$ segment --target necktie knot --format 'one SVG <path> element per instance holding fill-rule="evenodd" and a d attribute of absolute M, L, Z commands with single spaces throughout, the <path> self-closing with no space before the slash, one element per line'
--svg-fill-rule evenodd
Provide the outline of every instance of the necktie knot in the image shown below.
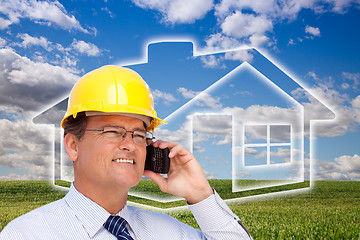
<path fill-rule="evenodd" d="M 124 240 L 133 240 L 133 239 L 130 235 L 126 227 L 126 223 L 127 223 L 125 219 L 119 216 L 111 215 L 104 224 L 104 227 L 111 233 L 119 239 Z"/>

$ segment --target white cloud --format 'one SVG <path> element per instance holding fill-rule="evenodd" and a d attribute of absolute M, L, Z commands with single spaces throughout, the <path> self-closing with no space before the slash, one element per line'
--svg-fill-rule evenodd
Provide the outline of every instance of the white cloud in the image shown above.
<path fill-rule="evenodd" d="M 225 18 L 224 22 L 221 25 L 222 30 L 226 35 L 239 38 L 250 37 L 254 35 L 258 35 L 262 36 L 266 32 L 271 31 L 273 27 L 272 22 L 263 15 L 258 16 L 251 14 L 244 14 L 237 10 L 235 13 Z"/>
<path fill-rule="evenodd" d="M 7 78 L 11 83 L 20 85 L 24 85 L 28 87 L 38 86 L 42 86 L 50 84 L 54 84 L 60 86 L 67 86 L 73 83 L 75 78 L 77 78 L 63 69 L 46 63 L 42 63 L 34 62 L 25 57 L 20 56 L 10 50 L 5 50 L 0 52 L 1 55 L 6 55 L 13 59 L 4 59 L 6 60 L 10 60 L 9 62 L 1 61 L 6 64 L 3 68 L 4 74 L 6 71 Z M 60 77 L 53 77 L 57 75 Z"/>
<path fill-rule="evenodd" d="M 212 41 L 212 48 L 218 48 L 224 45 L 229 45 L 229 41 L 228 36 L 231 40 L 231 45 L 237 44 L 236 48 L 242 45 L 260 46 L 269 44 L 270 39 L 265 35 L 273 31 L 273 17 L 268 13 L 269 9 L 274 9 L 274 1 L 244 1 L 224 0 L 215 6 L 215 14 L 218 24 L 221 28 L 221 32 L 210 36 L 210 40 L 216 36 L 226 35 L 226 37 L 216 38 L 216 41 Z M 243 9 L 251 9 L 255 12 L 251 14 L 243 13 Z M 211 46 L 209 41 L 206 46 Z"/>
<path fill-rule="evenodd" d="M 105 8 L 101 8 L 101 10 L 108 13 L 111 18 L 115 18 L 115 14 L 108 9 L 108 7 L 103 7 Z"/>
<path fill-rule="evenodd" d="M 278 148 L 277 147 L 276 151 L 271 151 L 270 154 L 272 157 L 289 158 L 290 158 L 290 148 L 280 148 L 282 147 Z"/>
<path fill-rule="evenodd" d="M 267 157 L 267 152 L 268 151 L 264 150 L 254 156 L 255 159 L 266 159 Z"/>
<path fill-rule="evenodd" d="M 251 63 L 253 59 L 253 55 L 249 49 L 243 49 L 241 50 L 234 50 L 225 52 L 225 55 L 202 55 L 200 59 L 203 64 L 204 67 L 209 68 L 226 68 L 226 66 L 224 62 L 226 60 L 231 60 L 243 62 L 245 61 L 249 63 Z M 211 51 L 212 47 L 211 46 L 207 46 L 207 47 L 202 50 L 204 50 Z"/>
<path fill-rule="evenodd" d="M 359 97 L 352 98 L 345 93 L 340 93 L 337 89 L 332 78 L 321 78 L 314 72 L 310 72 L 306 75 L 314 79 L 318 84 L 309 89 L 297 89 L 292 92 L 293 96 L 303 104 L 308 114 L 305 116 L 305 120 L 312 119 L 318 119 L 317 115 L 332 119 L 330 112 L 326 110 L 321 103 L 321 102 L 327 105 L 336 115 L 334 120 L 322 122 L 319 126 L 316 127 L 316 135 L 321 136 L 334 137 L 343 135 L 350 131 L 356 131 L 357 124 L 359 124 L 360 107 L 358 105 Z M 354 85 L 359 82 L 360 74 L 358 73 L 343 73 L 344 78 L 354 81 Z M 345 89 L 349 87 L 347 83 L 343 83 L 341 88 Z M 313 96 L 316 96 L 316 100 Z"/>
<path fill-rule="evenodd" d="M 352 82 L 352 88 L 356 90 L 358 90 L 358 88 L 360 84 L 360 72 L 355 73 L 343 72 L 342 75 L 344 79 L 351 80 Z"/>
<path fill-rule="evenodd" d="M 150 9 L 158 11 L 162 14 L 162 22 L 175 24 L 178 23 L 192 23 L 197 20 L 203 18 L 207 13 L 213 9 L 217 22 L 214 32 L 205 39 L 206 45 L 205 50 L 211 50 L 215 51 L 233 49 L 242 45 L 261 46 L 273 46 L 277 40 L 267 36 L 272 33 L 274 25 L 285 21 L 292 21 L 296 19 L 300 11 L 304 9 L 310 9 L 316 14 L 321 14 L 327 12 L 345 13 L 351 6 L 360 6 L 358 0 L 326 0 L 325 5 L 323 0 L 291 0 L 287 1 L 269 0 L 259 0 L 255 1 L 251 0 L 222 0 L 215 4 L 213 0 L 131 0 L 137 6 L 146 9 Z M 320 36 L 320 29 L 308 26 L 306 30 L 312 36 Z M 294 40 L 290 40 L 289 45 L 294 44 Z M 302 38 L 297 40 L 301 42 Z"/>
<path fill-rule="evenodd" d="M 240 107 L 227 107 L 222 109 L 222 114 L 233 114 L 234 118 L 240 123 L 247 122 L 252 122 L 255 120 L 262 123 L 270 123 L 275 124 L 281 122 L 287 122 L 294 123 L 298 121 L 297 116 L 294 112 L 294 109 L 283 108 L 275 106 L 270 106 L 252 105 L 245 109 Z M 279 116 L 282 116 L 280 120 Z"/>
<path fill-rule="evenodd" d="M 332 114 L 324 107 L 322 103 L 326 104 L 335 114 L 335 118 L 334 120 L 322 122 L 321 125 L 317 126 L 315 134 L 318 136 L 334 137 L 343 135 L 356 129 L 358 109 L 351 103 L 356 103 L 358 99 L 350 99 L 348 95 L 342 94 L 336 90 L 326 85 L 332 83 L 320 83 L 317 85 L 310 89 L 298 89 L 292 92 L 293 95 L 297 100 L 302 101 L 302 105 L 304 106 L 307 113 L 305 116 L 305 123 L 310 119 L 319 119 L 319 117 L 332 119 Z M 316 100 L 313 96 L 316 96 Z M 317 99 L 321 101 L 320 103 Z"/>
<path fill-rule="evenodd" d="M 10 20 L 6 19 L 0 17 L 0 30 L 3 30 L 9 27 L 9 25 L 13 24 L 12 23 Z"/>
<path fill-rule="evenodd" d="M 253 55 L 250 50 L 239 50 L 241 51 L 236 51 L 226 52 L 225 55 L 225 59 L 234 60 L 245 61 L 249 63 L 251 63 L 253 60 Z"/>
<path fill-rule="evenodd" d="M 344 13 L 352 6 L 360 6 L 359 0 L 326 0 L 325 3 L 321 0 L 292 0 L 288 1 L 268 0 L 259 0 L 255 1 L 251 0 L 223 0 L 215 5 L 215 16 L 217 19 L 217 25 L 221 27 L 220 31 L 209 36 L 209 39 L 216 39 L 216 41 L 208 42 L 207 46 L 214 49 L 220 50 L 221 49 L 226 50 L 223 45 L 228 45 L 229 39 L 217 36 L 225 34 L 233 38 L 230 42 L 238 41 L 239 45 L 248 44 L 255 46 L 270 46 L 274 44 L 267 35 L 272 33 L 273 27 L 276 23 L 287 21 L 292 21 L 296 19 L 300 11 L 304 9 L 310 9 L 316 14 L 321 14 L 327 12 Z M 316 36 L 320 37 L 320 29 L 308 26 L 307 31 L 312 37 Z M 294 40 L 290 40 L 289 45 L 294 44 Z M 302 38 L 297 40 L 301 42 Z"/>
<path fill-rule="evenodd" d="M 327 5 L 321 0 L 292 0 L 288 1 L 266 0 L 260 0 L 256 1 L 248 0 L 244 0 L 240 1 L 236 0 L 221 0 L 215 7 L 215 14 L 220 18 L 228 15 L 235 10 L 251 10 L 259 14 L 264 14 L 271 18 L 276 19 L 287 19 L 291 20 L 295 19 L 300 11 L 304 9 L 308 9 L 312 10 L 316 13 L 332 12 L 341 13 L 345 13 L 350 6 L 355 5 L 359 6 L 359 2 L 356 0 L 326 0 Z"/>
<path fill-rule="evenodd" d="M 247 147 L 245 149 L 245 154 L 246 156 L 253 155 L 257 155 L 258 153 L 258 152 L 255 148 L 251 148 Z M 236 154 L 239 155 L 241 154 L 244 148 L 242 147 L 237 147 L 237 151 Z"/>
<path fill-rule="evenodd" d="M 318 161 L 316 170 L 317 180 L 345 180 L 360 181 L 360 156 L 356 154 L 352 155 L 354 156 L 344 155 L 334 159 L 334 162 L 326 161 Z"/>
<path fill-rule="evenodd" d="M 164 104 L 169 105 L 173 102 L 179 101 L 170 93 L 168 93 L 158 90 L 159 89 L 155 89 L 152 93 L 155 102 L 162 101 Z"/>
<path fill-rule="evenodd" d="M 320 29 L 316 27 L 312 27 L 308 25 L 305 28 L 305 33 L 307 33 L 311 35 L 316 37 L 320 37 L 321 33 L 320 35 Z"/>
<path fill-rule="evenodd" d="M 241 44 L 238 40 L 232 37 L 224 35 L 225 34 L 220 33 L 216 33 L 209 36 L 205 39 L 206 45 L 203 50 L 205 52 L 211 52 L 227 50 L 238 48 Z"/>
<path fill-rule="evenodd" d="M 209 107 L 213 109 L 218 109 L 222 108 L 222 104 L 220 102 L 220 97 L 214 97 L 209 94 L 205 92 L 200 92 L 202 91 L 197 92 L 192 90 L 189 90 L 185 88 L 180 88 L 176 90 L 183 95 L 183 97 L 187 99 L 191 99 L 197 96 L 198 96 L 197 100 L 196 105 L 199 106 Z"/>
<path fill-rule="evenodd" d="M 316 73 L 311 71 L 312 72 L 308 72 L 306 75 L 315 80 L 317 81 L 321 80 L 317 77 Z"/>
<path fill-rule="evenodd" d="M 360 110 L 360 95 L 359 95 L 351 101 L 352 107 L 358 111 Z"/>
<path fill-rule="evenodd" d="M 266 45 L 270 46 L 271 44 L 270 39 L 267 37 L 268 36 L 255 34 L 249 37 L 250 45 L 256 47 L 257 47 L 261 46 Z"/>
<path fill-rule="evenodd" d="M 71 48 L 78 52 L 82 54 L 85 54 L 89 56 L 97 56 L 101 55 L 101 51 L 96 45 L 91 43 L 87 43 L 81 40 L 78 40 L 74 39 L 71 45 Z"/>
<path fill-rule="evenodd" d="M 0 37 L 0 48 L 4 48 L 2 47 L 6 46 L 6 40 Z"/>
<path fill-rule="evenodd" d="M 359 125 L 360 123 L 360 95 L 358 96 L 351 101 L 352 108 L 355 116 L 355 120 Z"/>
<path fill-rule="evenodd" d="M 46 105 L 57 100 L 70 90 L 71 86 L 79 78 L 66 69 L 46 63 L 35 62 L 18 54 L 11 49 L 0 49 L 0 110 L 4 119 L 0 119 L 0 130 L 2 133 L 0 137 L 0 165 L 9 169 L 13 169 L 13 173 L 6 176 L 1 176 L 0 179 L 5 180 L 43 180 L 50 179 L 52 172 L 52 140 L 51 130 L 47 127 L 32 124 L 30 119 L 40 110 Z M 57 112 L 53 115 L 59 114 L 63 115 L 63 112 Z"/>
<path fill-rule="evenodd" d="M 342 83 L 341 86 L 341 88 L 345 90 L 348 89 L 349 89 L 350 85 L 347 83 Z"/>
<path fill-rule="evenodd" d="M 189 90 L 185 88 L 179 88 L 177 91 L 181 93 L 183 97 L 187 99 L 191 99 L 195 97 L 199 94 L 201 93 L 201 91 L 197 92 L 192 90 Z"/>
<path fill-rule="evenodd" d="M 346 13 L 348 8 L 352 6 L 353 5 L 358 7 L 360 6 L 360 2 L 356 0 L 328 0 L 327 2 L 329 3 L 331 8 L 330 10 L 337 13 L 342 14 Z"/>
<path fill-rule="evenodd" d="M 41 36 L 37 37 L 31 36 L 26 33 L 19 33 L 16 37 L 22 39 L 22 42 L 10 43 L 9 46 L 14 47 L 28 48 L 35 47 L 41 47 L 47 51 L 52 53 L 48 54 L 43 51 L 37 49 L 34 51 L 29 51 L 34 55 L 29 56 L 33 61 L 47 63 L 60 66 L 64 68 L 67 68 L 70 72 L 78 74 L 81 71 L 76 68 L 78 60 L 76 57 L 80 54 L 84 54 L 88 56 L 96 57 L 101 55 L 104 50 L 99 49 L 96 45 L 91 43 L 87 43 L 81 40 L 74 39 L 72 43 L 67 48 L 58 43 L 54 43 L 50 41 L 45 37 Z M 0 47 L 1 45 L 1 38 L 0 40 Z"/>
<path fill-rule="evenodd" d="M 0 176 L 0 181 L 11 181 L 28 180 L 48 180 L 51 179 L 47 176 L 42 176 L 26 174 L 23 175 L 14 173 L 9 173 L 8 175 L 4 176 Z"/>
<path fill-rule="evenodd" d="M 162 128 L 161 126 L 159 127 L 155 130 L 155 134 L 156 140 L 162 139 L 163 140 L 174 142 L 183 146 L 187 149 L 191 149 L 191 141 L 189 141 L 189 132 L 191 128 L 190 121 L 187 121 L 180 126 L 175 130 L 171 130 Z M 165 126 L 164 126 L 162 127 L 167 127 Z"/>
<path fill-rule="evenodd" d="M 149 9 L 153 9 L 159 11 L 163 16 L 163 21 L 175 24 L 176 23 L 192 23 L 196 20 L 201 19 L 213 8 L 213 0 L 166 0 L 162 1 L 156 0 L 132 0 L 137 6 L 142 8 Z"/>
<path fill-rule="evenodd" d="M 52 42 L 48 41 L 48 39 L 42 36 L 40 37 L 33 37 L 26 33 L 20 34 L 21 33 L 17 34 L 17 38 L 21 38 L 23 40 L 22 43 L 16 44 L 17 45 L 21 47 L 26 48 L 33 46 L 40 46 L 47 50 L 47 51 L 51 51 L 53 50 L 51 46 L 52 44 Z"/>
<path fill-rule="evenodd" d="M 339 171 L 345 172 L 354 173 L 360 174 L 360 156 L 356 154 L 352 156 L 344 155 L 337 158 L 335 158 L 335 162 L 339 165 L 338 166 Z"/>
<path fill-rule="evenodd" d="M 0 130 L 2 133 L 0 136 L 0 158 L 0 165 L 14 169 L 20 173 L 16 174 L 10 174 L 7 176 L 2 176 L 1 179 L 12 180 L 35 180 L 43 180 L 50 179 L 52 169 L 50 165 L 52 160 L 51 158 L 52 154 L 51 135 L 49 136 L 50 129 L 44 126 L 40 127 L 25 121 L 18 121 L 14 122 L 4 119 L 0 119 Z M 23 176 L 20 172 L 26 172 Z"/>
<path fill-rule="evenodd" d="M 75 17 L 67 13 L 63 5 L 57 1 L 53 1 L 21 0 L 15 0 L 11 1 L 2 1 L 0 9 L 0 13 L 1 13 L 9 18 L 0 20 L 0 27 L 5 28 L 12 24 L 18 24 L 22 18 L 26 18 L 40 24 L 45 24 L 49 26 L 55 25 L 63 29 L 68 30 L 77 30 L 85 33 L 89 33 L 88 30 L 83 28 Z"/>
<path fill-rule="evenodd" d="M 222 60 L 224 60 L 220 57 L 219 57 L 212 55 L 204 55 L 206 56 L 201 56 L 201 62 L 202 62 L 204 67 L 209 68 L 221 68 L 225 67 Z"/>
<path fill-rule="evenodd" d="M 221 18 L 228 15 L 234 10 L 250 9 L 258 13 L 267 13 L 270 11 L 275 11 L 275 5 L 273 0 L 258 1 L 246 0 L 241 1 L 231 0 L 224 0 L 215 5 L 215 15 Z"/>
<path fill-rule="evenodd" d="M 32 111 L 41 107 L 44 103 L 48 103 L 62 96 L 68 92 L 78 77 L 67 70 L 58 66 L 54 66 L 47 63 L 35 62 L 25 57 L 19 55 L 10 49 L 0 49 L 0 79 L 1 83 L 0 88 L 0 108 L 15 109 L 15 111 Z"/>
<path fill-rule="evenodd" d="M 232 119 L 230 115 L 210 115 L 212 114 L 206 115 L 202 114 L 200 115 L 194 115 L 193 118 L 193 131 L 200 133 L 213 135 L 214 136 L 224 137 L 228 135 L 232 132 Z"/>
<path fill-rule="evenodd" d="M 209 94 L 205 92 L 203 92 L 199 97 L 200 102 L 197 103 L 198 106 L 204 106 L 209 107 L 213 109 L 218 109 L 222 108 L 223 105 L 220 102 L 221 98 L 219 97 L 214 97 Z"/>
<path fill-rule="evenodd" d="M 223 145 L 232 144 L 232 136 L 229 134 L 227 134 L 224 138 L 220 140 L 213 143 L 213 144 L 218 145 Z"/>
<path fill-rule="evenodd" d="M 200 114 L 202 115 L 194 115 L 192 119 L 193 129 L 192 127 L 193 135 L 193 151 L 199 153 L 203 153 L 207 150 L 202 143 L 208 141 L 212 141 L 212 146 L 221 145 L 225 145 L 232 144 L 232 120 L 231 116 L 227 115 L 206 115 Z M 212 165 L 220 163 L 215 161 L 214 161 Z"/>

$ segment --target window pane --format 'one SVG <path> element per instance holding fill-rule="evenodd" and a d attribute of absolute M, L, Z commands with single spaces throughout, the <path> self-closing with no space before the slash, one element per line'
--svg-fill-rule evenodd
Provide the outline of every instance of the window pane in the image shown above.
<path fill-rule="evenodd" d="M 244 135 L 245 133 L 245 143 L 248 144 L 267 143 L 267 126 L 265 125 L 246 125 Z"/>
<path fill-rule="evenodd" d="M 252 148 L 245 148 L 245 166 L 252 166 L 263 165 L 267 165 L 267 148 L 265 147 L 256 147 Z"/>
<path fill-rule="evenodd" d="M 291 137 L 290 133 L 291 131 L 291 126 L 289 125 L 271 125 L 270 128 L 270 143 L 290 143 Z"/>
<path fill-rule="evenodd" d="M 290 146 L 282 146 L 280 147 L 271 147 L 270 150 L 270 163 L 272 164 L 276 164 L 289 163 L 290 161 L 291 154 L 291 150 Z"/>

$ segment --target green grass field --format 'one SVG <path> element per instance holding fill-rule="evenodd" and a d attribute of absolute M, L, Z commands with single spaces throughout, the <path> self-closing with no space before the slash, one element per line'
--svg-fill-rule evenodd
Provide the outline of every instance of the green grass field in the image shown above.
<path fill-rule="evenodd" d="M 287 194 L 279 196 L 255 198 L 252 198 L 229 203 L 230 208 L 239 216 L 248 229 L 254 239 L 360 239 L 360 182 L 329 182 L 321 181 L 316 183 L 312 190 L 304 193 Z M 60 191 L 56 191 L 47 181 L 2 181 L 0 184 L 0 231 L 10 221 L 16 217 L 45 204 L 63 197 L 67 193 Z M 186 210 L 180 211 L 168 211 L 169 214 L 186 223 L 198 229 L 198 227 L 190 211 Z M 216 180 L 210 182 L 224 198 L 229 198 L 233 197 L 229 188 L 230 184 L 225 180 Z M 223 195 L 227 191 L 229 195 Z"/>

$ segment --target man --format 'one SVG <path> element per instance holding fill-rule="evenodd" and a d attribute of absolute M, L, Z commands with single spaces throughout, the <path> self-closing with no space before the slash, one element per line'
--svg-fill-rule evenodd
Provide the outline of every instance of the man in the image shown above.
<path fill-rule="evenodd" d="M 165 121 L 158 118 L 154 109 L 152 96 L 148 86 L 138 74 L 130 69 L 114 66 L 104 66 L 85 75 L 75 85 L 70 95 L 67 112 L 61 123 L 64 130 L 64 145 L 74 167 L 74 181 L 68 194 L 62 199 L 32 211 L 10 222 L 0 234 L 0 239 L 144 239 L 228 239 L 252 239 L 239 219 L 231 211 L 210 186 L 200 165 L 193 155 L 183 147 L 175 143 L 163 141 L 147 142 L 152 131 Z M 126 205 L 129 189 L 139 183 L 143 175 L 153 180 L 162 191 L 184 198 L 202 230 L 197 230 L 165 214 L 152 212 Z M 170 170 L 166 178 L 157 173 L 144 169 L 147 143 L 156 147 L 170 149 L 169 158 L 171 159 Z"/>

